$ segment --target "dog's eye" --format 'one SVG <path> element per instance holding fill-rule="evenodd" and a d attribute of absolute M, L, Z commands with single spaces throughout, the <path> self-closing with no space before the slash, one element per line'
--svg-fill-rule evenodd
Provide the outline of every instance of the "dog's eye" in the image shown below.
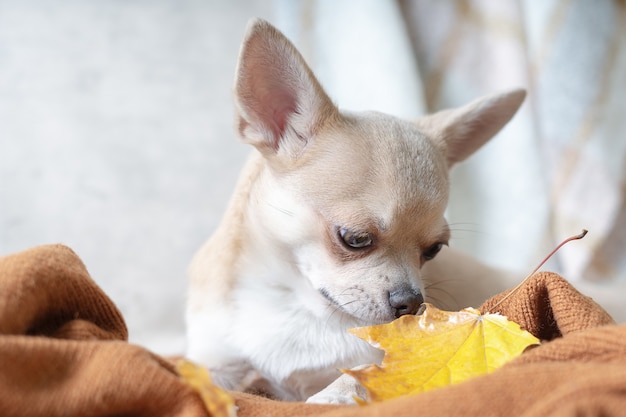
<path fill-rule="evenodd" d="M 422 254 L 422 256 L 425 261 L 432 260 L 439 253 L 443 246 L 443 243 L 436 243 L 425 250 Z"/>
<path fill-rule="evenodd" d="M 373 237 L 371 233 L 367 232 L 356 232 L 343 228 L 339 228 L 339 235 L 344 243 L 349 247 L 355 249 L 362 249 L 371 246 L 373 243 Z"/>

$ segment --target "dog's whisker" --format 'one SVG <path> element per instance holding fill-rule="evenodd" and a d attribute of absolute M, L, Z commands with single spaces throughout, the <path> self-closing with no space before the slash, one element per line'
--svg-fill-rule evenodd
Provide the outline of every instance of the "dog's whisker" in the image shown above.
<path fill-rule="evenodd" d="M 427 301 L 441 309 L 448 310 L 452 309 L 452 308 L 448 303 L 443 301 L 437 297 L 431 296 L 427 296 Z"/>
<path fill-rule="evenodd" d="M 460 225 L 465 225 L 474 226 L 478 227 L 479 225 L 478 223 L 472 222 L 455 222 L 453 223 L 449 223 L 448 226 L 449 227 Z"/>
<path fill-rule="evenodd" d="M 450 290 L 441 287 L 437 285 L 452 282 L 458 282 L 461 280 L 451 279 L 431 283 L 424 288 L 428 290 L 426 298 L 436 301 L 437 305 L 441 305 L 441 306 L 446 308 L 450 308 L 450 305 L 447 303 L 443 303 L 441 299 L 432 295 L 433 292 L 441 294 L 458 306 L 459 304 L 458 300 Z"/>
<path fill-rule="evenodd" d="M 334 317 L 335 313 L 340 313 L 340 319 L 343 320 L 346 318 L 345 315 L 345 310 L 342 308 L 345 306 L 359 301 L 355 299 L 351 301 L 343 303 L 340 305 L 329 305 L 328 308 L 332 308 L 332 310 L 331 314 L 327 317 L 326 321 L 325 326 L 328 326 L 328 324 L 333 317 Z"/>
<path fill-rule="evenodd" d="M 470 229 L 466 228 L 451 228 L 450 231 L 453 234 L 459 232 L 476 234 L 481 235 L 485 235 L 486 233 L 479 230 Z"/>
<path fill-rule="evenodd" d="M 357 304 L 362 302 L 358 295 L 363 292 L 362 290 L 354 287 L 350 287 L 344 289 L 332 298 L 332 303 L 327 306 L 333 310 L 326 319 L 326 326 L 330 321 L 334 317 L 336 313 L 340 313 L 340 319 L 343 326 L 343 320 L 347 320 L 350 318 L 351 314 L 347 311 L 345 307 L 356 303 Z M 338 301 L 342 299 L 346 299 L 341 302 Z"/>
<path fill-rule="evenodd" d="M 295 216 L 293 215 L 295 214 L 291 211 L 281 207 L 279 207 L 271 203 L 266 203 L 268 206 L 282 213 L 291 217 Z"/>
<path fill-rule="evenodd" d="M 428 281 L 424 280 L 425 285 L 425 289 L 428 289 L 435 288 L 440 284 L 455 283 L 462 282 L 465 280 L 458 278 L 447 278 L 449 279 L 444 279 L 431 282 L 426 282 Z"/>

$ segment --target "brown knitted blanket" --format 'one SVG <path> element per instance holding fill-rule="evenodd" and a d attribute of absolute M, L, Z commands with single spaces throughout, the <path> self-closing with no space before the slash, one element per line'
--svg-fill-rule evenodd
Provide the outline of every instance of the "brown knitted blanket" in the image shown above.
<path fill-rule="evenodd" d="M 59 245 L 39 247 L 0 259 L 0 415 L 5 416 L 207 416 L 206 412 L 198 396 L 180 380 L 170 362 L 139 347 L 127 343 L 127 332 L 121 313 L 93 281 L 79 258 L 69 248 Z M 570 416 L 587 415 L 618 416 L 626 413 L 626 326 L 617 326 L 604 310 L 557 275 L 550 273 L 540 273 L 496 309 L 538 337 L 549 342 L 531 350 L 494 373 L 457 385 L 369 406 L 324 406 L 272 401 L 250 395 L 236 393 L 239 417 L 264 416 L 286 417 L 313 415 L 328 417 L 369 416 L 411 416 L 423 414 L 430 416 Z M 502 294 L 490 299 L 480 308 L 487 312 L 502 298 Z"/>

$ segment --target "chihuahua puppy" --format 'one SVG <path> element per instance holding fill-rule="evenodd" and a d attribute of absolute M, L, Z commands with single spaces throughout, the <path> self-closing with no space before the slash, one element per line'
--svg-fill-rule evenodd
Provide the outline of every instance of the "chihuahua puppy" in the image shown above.
<path fill-rule="evenodd" d="M 351 402 L 358 389 L 346 374 L 333 383 L 341 374 L 339 370 L 381 362 L 382 352 L 347 332 L 348 328 L 385 323 L 406 314 L 415 314 L 424 300 L 444 301 L 446 295 L 463 307 L 479 304 L 488 296 L 502 289 L 496 273 L 464 256 L 445 248 L 451 235 L 444 216 L 448 197 L 450 167 L 471 155 L 507 123 L 520 106 L 526 93 L 521 89 L 479 99 L 463 107 L 433 114 L 412 122 L 375 112 L 353 113 L 341 111 L 331 101 L 295 47 L 280 32 L 263 20 L 249 22 L 240 53 L 234 89 L 237 131 L 242 140 L 256 149 L 243 171 L 222 223 L 192 261 L 187 315 L 188 333 L 188 357 L 208 367 L 215 382 L 227 389 L 261 391 L 278 399 L 323 402 Z"/>

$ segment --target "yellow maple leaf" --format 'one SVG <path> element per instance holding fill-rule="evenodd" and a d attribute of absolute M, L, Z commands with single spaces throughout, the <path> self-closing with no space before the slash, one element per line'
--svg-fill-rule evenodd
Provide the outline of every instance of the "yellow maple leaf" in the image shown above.
<path fill-rule="evenodd" d="M 477 309 L 467 308 L 458 312 L 449 312 L 440 310 L 427 303 L 423 314 L 418 316 L 407 315 L 387 324 L 350 329 L 351 333 L 384 350 L 385 355 L 381 366 L 374 365 L 361 370 L 343 370 L 355 378 L 366 388 L 370 401 L 381 401 L 407 394 L 411 394 L 464 381 L 469 378 L 490 372 L 519 355 L 529 346 L 538 344 L 539 340 L 531 334 L 523 330 L 515 323 L 498 314 L 481 314 Z"/>
<path fill-rule="evenodd" d="M 181 379 L 199 393 L 207 409 L 212 417 L 236 417 L 236 408 L 234 400 L 227 392 L 212 383 L 208 370 L 186 359 L 181 359 L 176 362 L 176 367 Z"/>

